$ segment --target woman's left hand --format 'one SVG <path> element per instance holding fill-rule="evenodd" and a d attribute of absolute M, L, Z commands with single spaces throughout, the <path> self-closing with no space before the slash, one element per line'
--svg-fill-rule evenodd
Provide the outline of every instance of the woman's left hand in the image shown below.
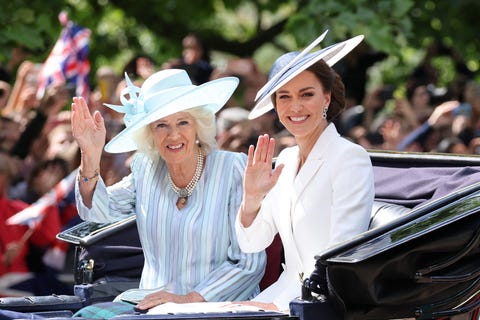
<path fill-rule="evenodd" d="M 201 295 L 196 292 L 191 292 L 185 295 L 178 295 L 162 290 L 163 291 L 158 291 L 150 294 L 146 296 L 143 300 L 138 303 L 136 307 L 143 310 L 149 309 L 161 304 L 169 302 L 178 303 L 178 304 L 182 303 L 203 302 L 205 301 Z"/>
<path fill-rule="evenodd" d="M 240 221 L 244 227 L 249 227 L 257 215 L 263 199 L 266 195 L 276 184 L 283 169 L 283 163 L 272 170 L 272 164 L 275 146 L 275 140 L 267 135 L 269 134 L 259 135 L 256 148 L 251 145 L 248 150 L 247 163 L 244 176 L 243 189 L 243 197 L 240 212 Z"/>

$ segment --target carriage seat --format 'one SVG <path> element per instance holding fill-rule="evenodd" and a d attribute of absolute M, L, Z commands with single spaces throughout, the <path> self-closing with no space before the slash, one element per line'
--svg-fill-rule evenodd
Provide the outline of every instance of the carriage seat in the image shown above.
<path fill-rule="evenodd" d="M 372 208 L 370 219 L 369 230 L 382 226 L 394 220 L 399 217 L 404 215 L 411 211 L 411 209 L 400 205 L 379 201 L 374 201 Z"/>

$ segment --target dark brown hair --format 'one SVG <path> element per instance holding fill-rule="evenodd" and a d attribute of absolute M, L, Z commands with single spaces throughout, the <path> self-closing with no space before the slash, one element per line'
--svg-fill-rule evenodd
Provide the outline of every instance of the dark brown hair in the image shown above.
<path fill-rule="evenodd" d="M 327 121 L 330 122 L 337 117 L 338 117 L 345 107 L 345 87 L 341 78 L 339 74 L 333 69 L 323 60 L 320 60 L 314 64 L 306 69 L 314 74 L 322 85 L 325 92 L 331 92 L 331 99 L 328 110 L 327 115 Z M 276 92 L 271 97 L 272 102 L 276 109 Z"/>
<path fill-rule="evenodd" d="M 331 99 L 328 110 L 327 115 L 327 121 L 331 121 L 337 117 L 344 109 L 346 104 L 345 101 L 345 87 L 343 82 L 339 74 L 333 69 L 323 60 L 318 61 L 306 70 L 313 72 L 324 88 L 324 92 L 331 92 Z"/>

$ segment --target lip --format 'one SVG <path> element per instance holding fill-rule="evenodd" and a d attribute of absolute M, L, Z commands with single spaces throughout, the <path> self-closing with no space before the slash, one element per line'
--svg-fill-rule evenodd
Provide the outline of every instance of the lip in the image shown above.
<path fill-rule="evenodd" d="M 296 124 L 304 123 L 309 117 L 308 115 L 303 115 L 301 116 L 288 116 L 289 121 Z"/>
<path fill-rule="evenodd" d="M 178 152 L 184 148 L 185 144 L 183 143 L 178 143 L 176 144 L 169 144 L 165 147 L 170 151 L 175 152 Z"/>

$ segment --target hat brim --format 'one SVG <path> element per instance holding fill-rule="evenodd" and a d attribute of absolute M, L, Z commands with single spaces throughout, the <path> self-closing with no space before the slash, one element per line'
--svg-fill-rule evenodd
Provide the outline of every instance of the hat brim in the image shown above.
<path fill-rule="evenodd" d="M 288 65 L 278 72 L 281 75 L 275 77 L 270 80 L 260 89 L 263 93 L 258 99 L 254 107 L 247 118 L 254 119 L 273 109 L 274 107 L 271 101 L 271 95 L 299 74 L 315 63 L 322 59 L 330 66 L 332 66 L 352 50 L 365 38 L 362 34 L 357 36 L 339 43 L 334 44 L 326 48 L 320 50 L 301 59 L 293 65 Z"/>
<path fill-rule="evenodd" d="M 230 98 L 238 85 L 239 79 L 235 77 L 223 77 L 225 78 L 216 79 L 198 86 L 192 86 L 191 90 L 185 92 L 163 105 L 159 108 L 147 114 L 130 126 L 124 129 L 107 143 L 104 149 L 110 153 L 118 153 L 134 151 L 138 148 L 133 139 L 134 133 L 149 124 L 155 121 L 175 113 L 198 107 L 206 108 L 214 114 L 222 108 Z"/>

